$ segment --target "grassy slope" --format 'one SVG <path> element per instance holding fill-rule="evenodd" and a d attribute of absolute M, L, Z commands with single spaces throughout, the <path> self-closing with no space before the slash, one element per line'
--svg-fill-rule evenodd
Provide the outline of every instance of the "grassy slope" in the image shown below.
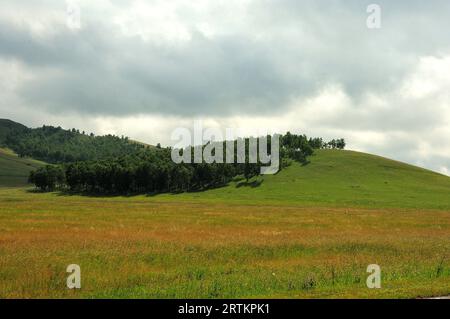
<path fill-rule="evenodd" d="M 206 192 L 175 195 L 102 197 L 68 196 L 57 193 L 32 193 L 20 188 L 0 188 L 0 298 L 22 297 L 97 297 L 152 298 L 283 297 L 295 298 L 302 297 L 411 297 L 450 294 L 450 178 L 411 166 L 367 154 L 344 151 L 319 151 L 306 166 L 294 165 L 274 176 L 266 176 L 259 187 L 231 185 Z M 67 275 L 65 268 L 73 262 L 82 267 L 82 290 L 70 291 L 65 287 Z M 380 264 L 382 271 L 382 289 L 370 290 L 366 288 L 366 266 L 373 263 Z"/>
<path fill-rule="evenodd" d="M 440 174 L 403 163 L 364 153 L 349 151 L 320 150 L 312 157 L 308 165 L 302 166 L 296 163 L 275 175 L 257 178 L 263 183 L 256 187 L 251 183 L 235 182 L 224 188 L 220 188 L 204 192 L 175 195 L 160 195 L 155 198 L 167 200 L 191 200 L 249 204 L 265 204 L 302 206 L 367 207 L 371 208 L 392 207 L 450 209 L 450 178 Z"/>
<path fill-rule="evenodd" d="M 27 185 L 28 176 L 30 171 L 35 169 L 45 164 L 44 163 L 36 160 L 24 158 L 20 158 L 10 150 L 0 148 L 0 187 L 18 187 Z"/>

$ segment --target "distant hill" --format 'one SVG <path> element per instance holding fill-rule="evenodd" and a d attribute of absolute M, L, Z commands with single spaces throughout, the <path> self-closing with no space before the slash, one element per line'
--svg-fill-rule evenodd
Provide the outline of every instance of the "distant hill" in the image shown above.
<path fill-rule="evenodd" d="M 19 123 L 12 121 L 8 119 L 0 119 L 0 146 L 5 146 L 6 139 L 8 135 L 13 134 L 20 134 L 24 133 L 27 129 L 27 127 Z"/>
<path fill-rule="evenodd" d="M 315 154 L 309 158 L 311 163 L 304 165 L 295 163 L 275 175 L 261 176 L 247 184 L 243 181 L 235 182 L 226 187 L 210 190 L 200 193 L 187 193 L 176 195 L 178 200 L 223 202 L 231 204 L 236 203 L 243 203 L 259 205 L 290 205 L 321 206 L 328 207 L 332 206 L 361 207 L 394 207 L 450 209 L 450 177 L 421 168 L 378 156 L 353 151 L 337 150 L 316 150 Z M 174 200 L 174 195 L 160 195 L 161 199 Z"/>
<path fill-rule="evenodd" d="M 27 185 L 28 178 L 30 171 L 34 170 L 46 164 L 36 160 L 18 157 L 15 153 L 10 150 L 6 149 L 0 148 L 0 187 L 16 187 L 23 186 Z"/>
<path fill-rule="evenodd" d="M 75 129 L 67 130 L 60 127 L 46 126 L 38 128 L 28 128 L 21 124 L 8 120 L 4 119 L 0 121 L 0 146 L 7 147 L 11 149 L 21 157 L 29 157 L 51 163 L 64 163 L 78 161 L 95 160 L 99 160 L 118 157 L 131 154 L 146 147 L 142 144 L 132 142 L 126 137 L 120 137 L 111 135 L 99 136 L 95 136 Z"/>
<path fill-rule="evenodd" d="M 243 180 L 232 182 L 228 186 L 199 192 L 177 194 L 177 200 L 240 203 L 260 205 L 295 205 L 336 207 L 392 207 L 426 209 L 450 209 L 450 177 L 414 166 L 374 155 L 351 151 L 319 149 L 309 159 L 309 163 L 305 165 L 295 162 L 275 175 L 260 176 L 247 183 Z M 148 147 L 125 138 L 108 135 L 98 137 L 81 133 L 75 130 L 66 130 L 49 126 L 35 129 L 30 129 L 20 124 L 7 120 L 0 120 L 0 135 L 8 146 L 22 156 L 30 156 L 51 163 L 69 162 L 75 160 L 94 160 L 129 155 Z M 0 152 L 0 185 L 22 185 L 26 182 L 29 171 L 42 165 L 42 162 L 21 158 L 3 148 Z M 163 194 L 156 197 L 162 200 L 172 200 L 174 195 Z"/>

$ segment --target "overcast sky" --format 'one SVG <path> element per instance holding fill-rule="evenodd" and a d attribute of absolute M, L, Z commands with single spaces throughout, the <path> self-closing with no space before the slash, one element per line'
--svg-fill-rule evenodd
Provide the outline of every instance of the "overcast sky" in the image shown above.
<path fill-rule="evenodd" d="M 382 155 L 450 174 L 450 0 L 421 1 L 283 0 L 193 0 L 131 1 L 109 0 L 83 1 L 40 0 L 30 1 L 2 0 L 0 6 L 0 118 L 8 118 L 33 127 L 48 124 L 70 128 L 75 127 L 88 132 L 122 134 L 147 143 L 169 145 L 172 129 L 182 126 L 192 128 L 194 119 L 202 119 L 205 127 L 271 128 L 327 138 L 344 137 L 348 143 L 348 148 Z M 367 28 L 367 6 L 373 2 L 381 6 L 381 29 Z M 76 14 L 77 3 L 80 9 L 80 26 Z"/>

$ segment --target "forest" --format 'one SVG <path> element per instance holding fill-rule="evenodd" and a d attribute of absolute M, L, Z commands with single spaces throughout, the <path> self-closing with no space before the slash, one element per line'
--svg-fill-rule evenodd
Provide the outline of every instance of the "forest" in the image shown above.
<path fill-rule="evenodd" d="M 125 155 L 100 159 L 94 158 L 86 160 L 68 162 L 57 165 L 48 165 L 30 173 L 29 181 L 42 191 L 51 191 L 58 189 L 73 192 L 95 194 L 134 194 L 196 191 L 223 186 L 230 182 L 233 178 L 240 176 L 248 182 L 251 178 L 259 175 L 261 164 L 259 160 L 255 163 L 251 162 L 247 151 L 244 161 L 231 163 L 184 163 L 176 164 L 171 159 L 171 148 L 133 146 L 132 151 Z M 344 139 L 334 139 L 325 143 L 322 138 L 309 138 L 305 135 L 296 135 L 289 132 L 280 136 L 280 157 L 281 169 L 289 165 L 293 161 L 308 163 L 308 157 L 312 155 L 315 149 L 325 148 L 342 149 L 346 146 Z M 245 142 L 247 146 L 250 140 L 246 138 Z M 188 151 L 194 152 L 194 148 L 190 147 Z M 271 137 L 267 136 L 269 145 Z M 236 147 L 238 141 L 234 141 Z"/>
<path fill-rule="evenodd" d="M 112 135 L 96 136 L 93 133 L 87 134 L 76 129 L 66 130 L 60 127 L 44 126 L 39 128 L 14 127 L 3 138 L 3 145 L 11 149 L 21 157 L 31 157 L 49 163 L 55 164 L 91 160 L 98 160 L 117 157 L 137 152 L 145 147 L 144 145 L 132 142 L 126 137 L 120 137 Z"/>

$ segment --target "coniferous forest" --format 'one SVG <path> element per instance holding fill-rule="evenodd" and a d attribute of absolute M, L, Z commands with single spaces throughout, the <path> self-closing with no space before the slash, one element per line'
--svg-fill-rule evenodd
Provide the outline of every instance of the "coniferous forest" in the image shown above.
<path fill-rule="evenodd" d="M 131 141 L 126 137 L 120 137 L 112 135 L 96 136 L 92 133 L 88 134 L 75 129 L 65 130 L 60 127 L 46 126 L 34 129 L 26 128 L 17 128 L 13 129 L 4 136 L 3 144 L 16 152 L 20 157 L 30 157 L 53 164 L 80 161 L 106 159 L 136 152 L 144 147 L 142 144 L 135 143 Z"/>
<path fill-rule="evenodd" d="M 12 141 L 19 146 L 14 149 L 20 156 L 32 156 L 55 164 L 45 166 L 30 173 L 29 181 L 45 192 L 57 189 L 74 192 L 94 194 L 130 194 L 196 191 L 223 186 L 239 175 L 248 182 L 251 178 L 259 175 L 262 164 L 258 159 L 255 163 L 249 160 L 248 151 L 243 161 L 231 163 L 174 163 L 171 158 L 171 148 L 151 147 L 135 143 L 124 137 L 87 135 L 76 130 L 65 130 L 49 126 L 27 131 L 14 137 L 8 136 L 6 140 L 8 144 Z M 325 143 L 322 138 L 309 138 L 305 135 L 297 135 L 289 133 L 280 136 L 280 170 L 292 161 L 307 163 L 315 149 L 326 148 L 343 149 L 346 143 L 342 138 Z M 194 148 L 190 147 L 183 152 L 194 152 Z M 244 139 L 247 151 L 249 139 Z M 203 151 L 206 145 L 199 146 Z M 271 139 L 267 136 L 268 146 Z M 223 150 L 227 149 L 224 141 Z M 233 141 L 236 149 L 237 141 Z"/>

